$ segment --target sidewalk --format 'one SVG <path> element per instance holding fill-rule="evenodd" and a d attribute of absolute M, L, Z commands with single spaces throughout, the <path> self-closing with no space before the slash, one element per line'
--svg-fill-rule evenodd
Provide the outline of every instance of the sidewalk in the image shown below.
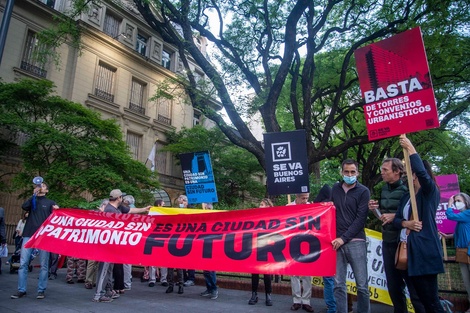
<path fill-rule="evenodd" d="M 290 295 L 273 294 L 273 307 L 267 307 L 264 303 L 264 293 L 259 294 L 260 298 L 257 305 L 248 305 L 247 303 L 251 295 L 251 291 L 219 288 L 219 298 L 215 301 L 198 295 L 206 289 L 202 282 L 202 277 L 197 277 L 196 286 L 186 287 L 183 294 L 179 295 L 175 292 L 171 294 L 165 294 L 166 288 L 158 284 L 154 287 L 148 287 L 147 283 L 141 283 L 139 278 L 134 278 L 132 290 L 128 291 L 119 298 L 110 303 L 95 303 L 91 301 L 95 290 L 86 290 L 83 284 L 65 284 L 65 269 L 59 269 L 58 274 L 58 279 L 49 281 L 45 300 L 36 300 L 36 292 L 39 269 L 35 267 L 28 275 L 28 288 L 26 297 L 19 299 L 10 299 L 10 295 L 15 293 L 17 289 L 17 274 L 9 274 L 8 265 L 2 264 L 3 273 L 0 277 L 0 312 L 7 313 L 61 312 L 65 313 L 90 312 L 110 313 L 129 312 L 142 313 L 158 311 L 162 313 L 187 312 L 195 313 L 228 312 L 232 313 L 267 312 L 271 313 L 284 312 L 291 312 L 292 299 Z M 371 313 L 386 313 L 393 312 L 392 307 L 381 304 L 373 303 L 371 307 Z M 312 298 L 311 303 L 317 313 L 326 312 L 326 307 L 322 299 Z M 227 278 L 220 281 L 225 287 Z"/>

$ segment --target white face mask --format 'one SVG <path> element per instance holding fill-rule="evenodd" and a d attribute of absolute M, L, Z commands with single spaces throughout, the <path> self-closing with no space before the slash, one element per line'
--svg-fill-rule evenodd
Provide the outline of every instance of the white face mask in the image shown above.
<path fill-rule="evenodd" d="M 456 209 L 460 211 L 464 211 L 466 208 L 465 204 L 462 202 L 455 202 L 454 205 Z"/>
<path fill-rule="evenodd" d="M 179 204 L 180 209 L 181 208 L 184 208 L 184 204 Z"/>

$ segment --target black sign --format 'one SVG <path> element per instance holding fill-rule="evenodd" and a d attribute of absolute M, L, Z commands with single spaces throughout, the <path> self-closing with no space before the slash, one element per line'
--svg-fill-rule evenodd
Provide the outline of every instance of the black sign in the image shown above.
<path fill-rule="evenodd" d="M 289 132 L 269 133 L 264 134 L 265 152 L 267 181 L 268 193 L 271 195 L 305 193 L 309 192 L 309 183 L 308 166 L 306 148 L 306 139 L 305 130 L 298 130 Z"/>

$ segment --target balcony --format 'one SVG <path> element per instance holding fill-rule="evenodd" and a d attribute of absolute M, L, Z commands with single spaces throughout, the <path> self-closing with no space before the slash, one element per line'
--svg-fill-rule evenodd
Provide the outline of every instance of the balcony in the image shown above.
<path fill-rule="evenodd" d="M 158 113 L 157 121 L 167 125 L 171 125 L 171 119 L 167 117 L 163 116 L 159 114 Z"/>
<path fill-rule="evenodd" d="M 25 61 L 22 61 L 21 64 L 21 69 L 22 69 L 30 73 L 40 77 L 42 78 L 46 78 L 47 72 L 47 71 L 39 67 L 29 63 Z"/>
<path fill-rule="evenodd" d="M 145 115 L 145 108 L 144 108 L 141 106 L 133 103 L 129 103 L 129 109 L 134 112 L 137 113 L 142 114 L 140 115 Z"/>
<path fill-rule="evenodd" d="M 96 96 L 101 99 L 110 102 L 114 102 L 114 95 L 111 94 L 105 91 L 101 90 L 97 88 L 95 88 L 95 96 Z"/>

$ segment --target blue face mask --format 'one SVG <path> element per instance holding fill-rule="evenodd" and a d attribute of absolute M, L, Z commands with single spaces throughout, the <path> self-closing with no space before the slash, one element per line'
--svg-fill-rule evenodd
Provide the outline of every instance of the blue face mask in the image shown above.
<path fill-rule="evenodd" d="M 355 183 L 357 179 L 357 176 L 343 176 L 343 180 L 346 184 L 351 185 Z"/>

